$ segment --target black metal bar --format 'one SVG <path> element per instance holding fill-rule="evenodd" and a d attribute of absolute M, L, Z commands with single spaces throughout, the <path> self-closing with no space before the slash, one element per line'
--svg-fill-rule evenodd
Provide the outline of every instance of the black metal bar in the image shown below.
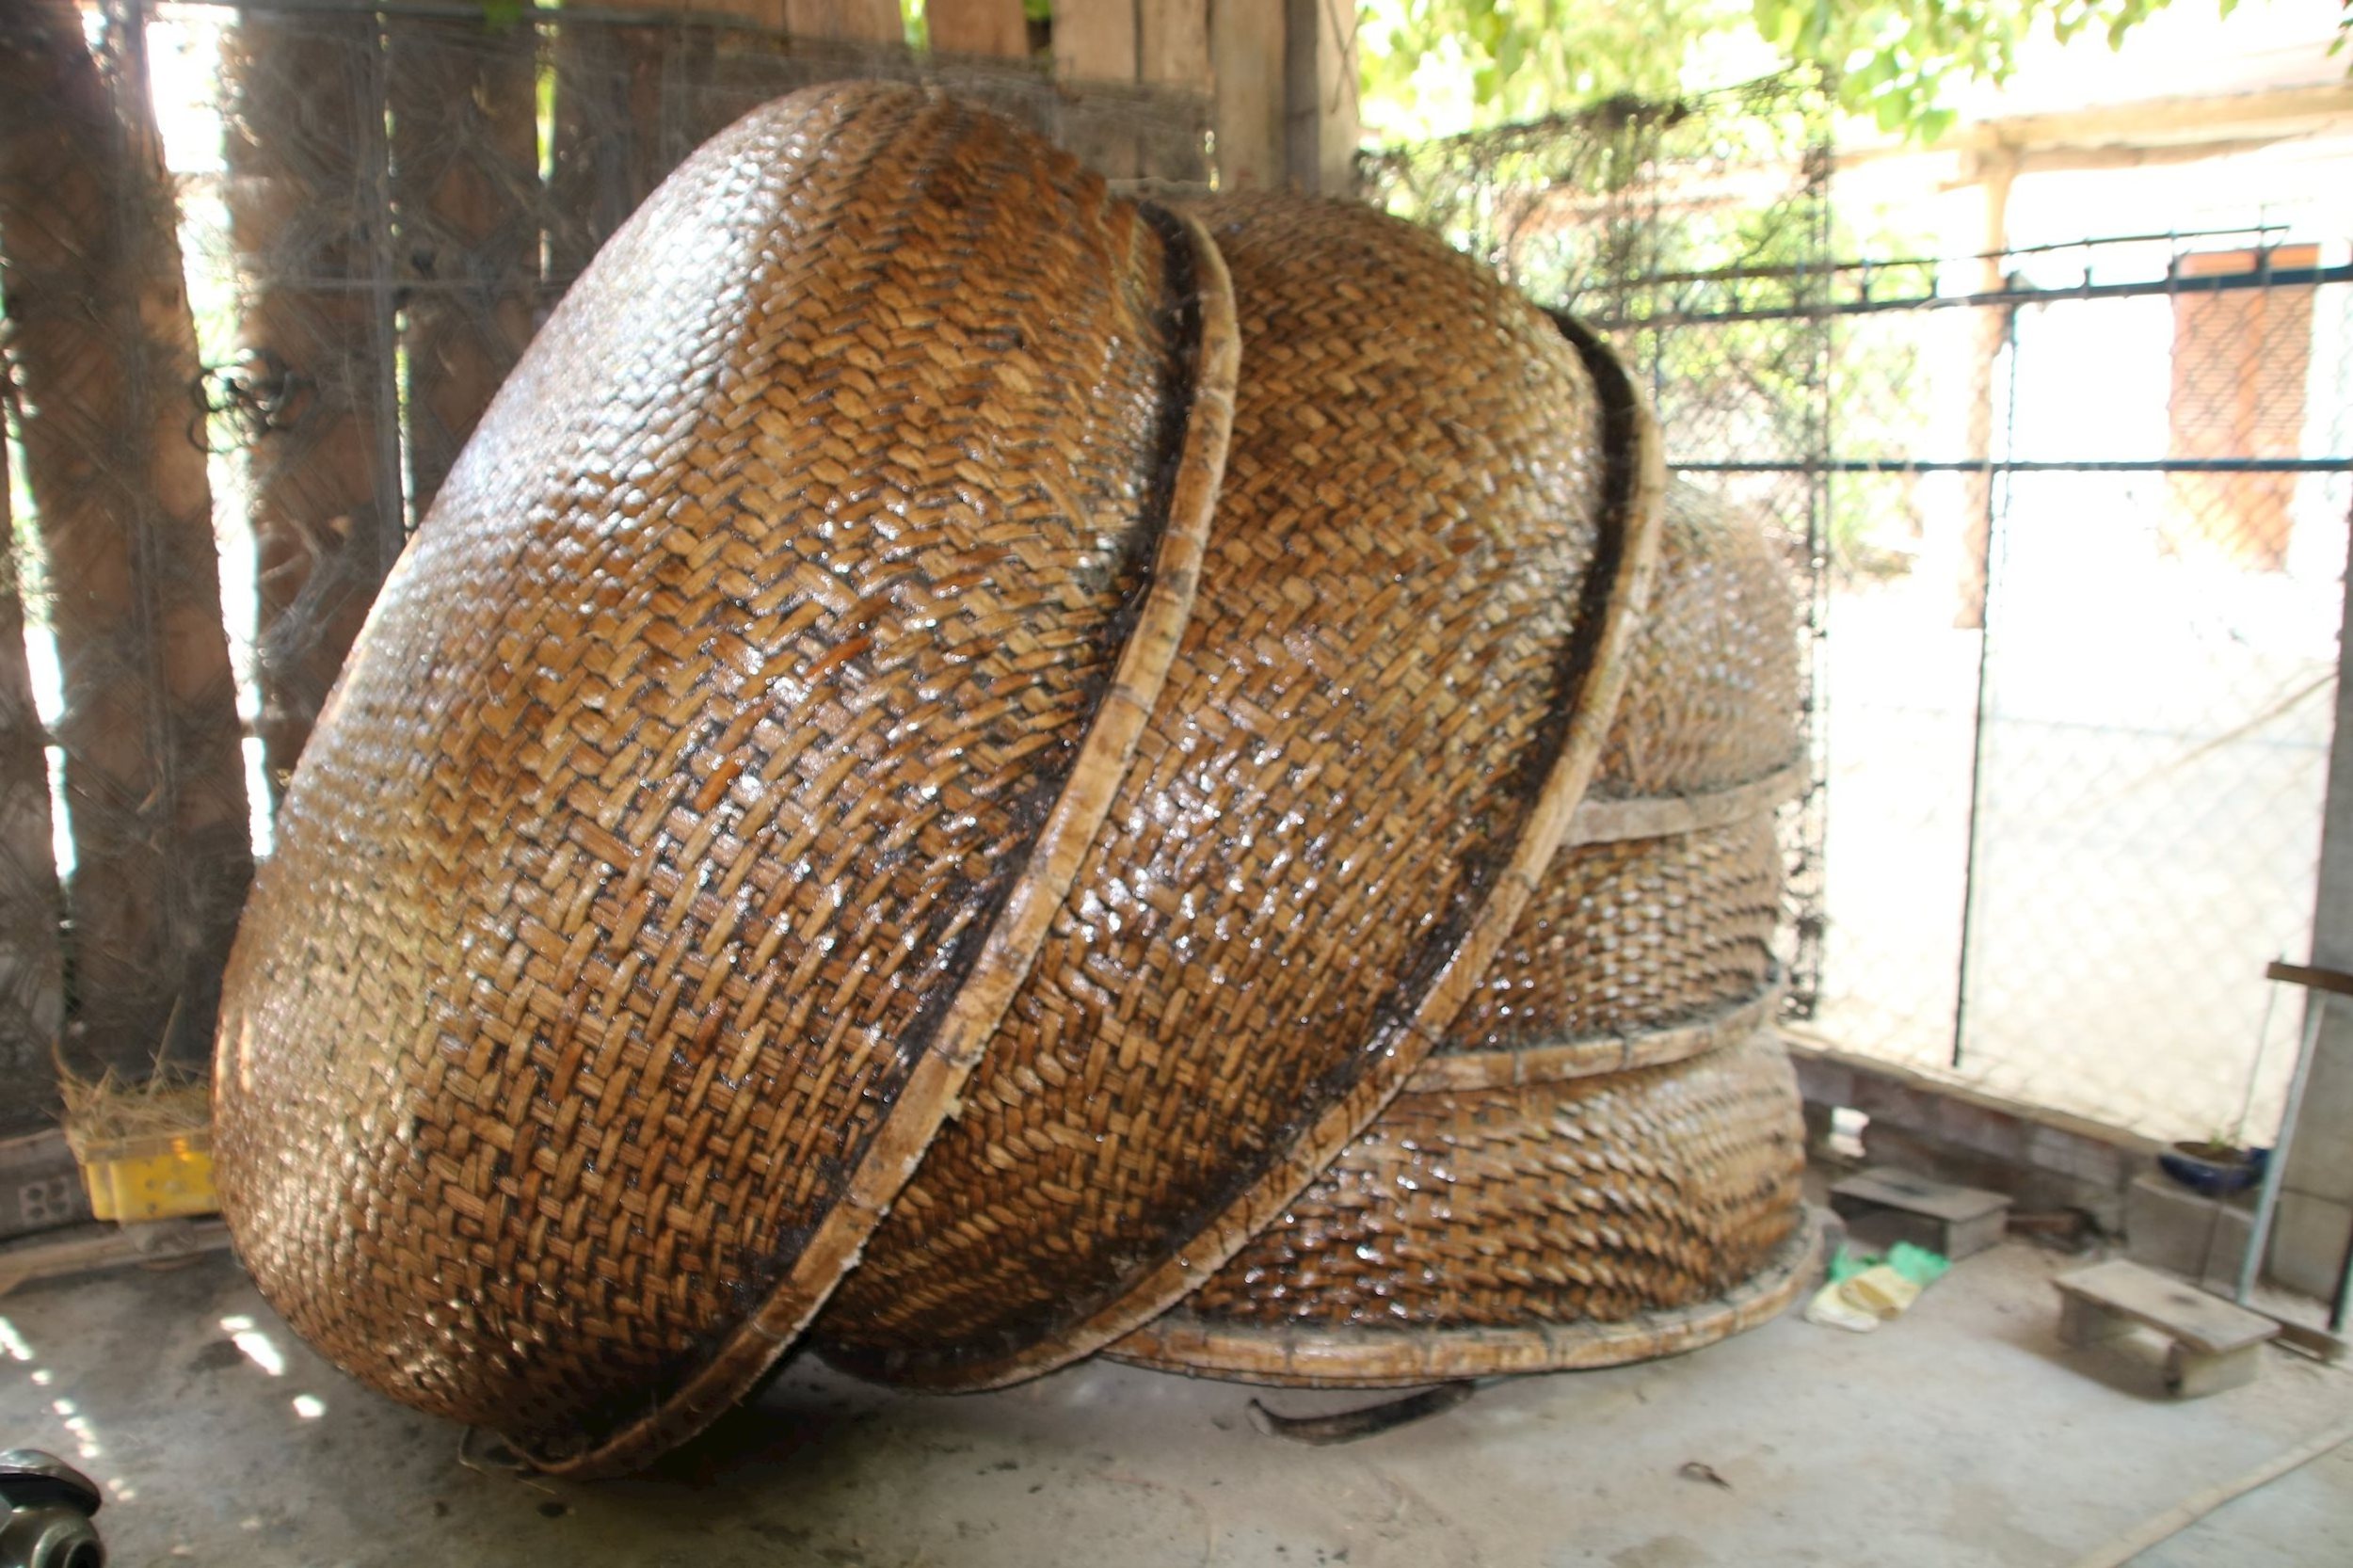
<path fill-rule="evenodd" d="M 2009 474 L 2017 471 L 1989 467 L 1984 568 L 1977 606 L 1978 637 L 1976 700 L 1972 736 L 1962 892 L 1949 1067 L 1957 1072 L 1964 1065 L 1972 952 L 1976 943 L 1977 906 L 1988 727 L 1991 716 L 1992 662 L 2001 572 L 1999 568 L 2009 498 Z M 2019 384 L 2020 332 L 2018 313 L 2010 312 L 2005 324 L 2009 357 L 2003 448 L 2014 447 Z"/>
<path fill-rule="evenodd" d="M 1916 459 L 1837 459 L 1684 461 L 1670 457 L 1668 467 L 1674 472 L 1691 473 L 1848 473 L 1906 475 L 1935 472 L 2044 473 L 2048 472 L 2328 473 L 2353 472 L 2353 455 L 2308 458 L 2167 458 L 2118 460 Z"/>
<path fill-rule="evenodd" d="M 2008 289 L 1962 295 L 1931 295 L 1880 300 L 1856 300 L 1814 307 L 1728 311 L 1718 312 L 1663 313 L 1656 316 L 1603 320 L 1589 323 L 1605 331 L 1727 325 L 1743 322 L 1965 308 L 1995 308 L 2040 305 L 2079 300 L 2194 295 L 2264 288 L 2308 286 L 2353 282 L 2353 264 L 2318 267 L 2279 268 L 2193 278 L 2176 277 L 2104 284 L 2084 283 L 2059 289 Z"/>
<path fill-rule="evenodd" d="M 1864 258 L 1831 263 L 1751 266 L 1739 265 L 1702 271 L 1659 272 L 1646 275 L 1642 281 L 1650 283 L 1704 282 L 1723 280 L 1764 280 L 1808 275 L 1818 270 L 1837 274 L 1906 270 L 2065 251 L 2094 251 L 2101 248 L 2283 232 L 2290 227 L 2283 223 L 2263 223 L 2241 226 L 2102 236 L 2089 239 L 2007 248 L 1999 250 L 1936 256 L 1918 256 L 1880 259 Z M 242 3 L 246 0 L 223 0 L 227 3 Z"/>

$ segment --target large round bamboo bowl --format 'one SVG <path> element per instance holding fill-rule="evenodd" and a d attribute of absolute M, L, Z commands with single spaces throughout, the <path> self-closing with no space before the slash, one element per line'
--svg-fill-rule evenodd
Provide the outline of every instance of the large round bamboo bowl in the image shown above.
<path fill-rule="evenodd" d="M 1442 1037 L 1519 913 L 1589 777 L 1616 697 L 1610 651 L 1657 507 L 1656 441 L 1614 363 L 1425 232 L 1358 206 L 1255 198 L 1201 212 L 1234 277 L 1243 363 L 1230 456 L 1193 619 L 1138 760 L 1040 956 L 964 1098 L 817 1331 L 830 1357 L 866 1374 L 937 1389 L 989 1387 L 1064 1365 L 1147 1321 L 1195 1287 L 1339 1152 Z"/>
<path fill-rule="evenodd" d="M 501 1432 L 537 1464 L 580 1475 L 632 1467 L 683 1438 L 753 1386 L 846 1277 L 930 1291 L 831 1320 L 883 1332 L 896 1369 L 952 1386 L 1023 1376 L 1125 1332 L 1241 1244 L 1351 1140 L 1431 1052 L 1518 917 L 1583 793 L 1613 712 L 1657 539 L 1656 432 L 1614 362 L 1418 232 L 1350 208 L 1282 204 L 1196 218 L 1127 201 L 1036 138 L 934 94 L 872 84 L 804 92 L 756 112 L 681 165 L 570 291 L 494 404 L 376 605 L 297 770 L 232 961 L 215 1083 L 222 1207 L 256 1281 L 295 1329 L 358 1378 L 424 1409 Z M 1044 1288 L 993 1304 L 942 1272 L 1038 1272 Z M 1000 1217 L 1017 1211 L 1059 1225 L 1046 1254 Z M 1252 243 L 1279 232 L 1309 248 L 1316 272 Z M 1228 253 L 1253 280 L 1244 315 Z"/>
<path fill-rule="evenodd" d="M 1381 1115 L 1273 1221 L 1175 1309 L 1122 1340 L 1112 1354 L 1150 1366 L 1271 1383 L 1349 1387 L 1593 1367 L 1693 1349 L 1771 1317 L 1799 1288 L 1811 1244 L 1799 1191 L 1803 1139 L 1795 1078 L 1770 1029 L 1776 996 L 1769 965 L 1783 873 L 1773 812 L 1800 786 L 1797 625 L 1786 574 L 1761 531 L 1728 517 L 1702 492 L 1671 487 L 1657 587 L 1631 659 L 1632 674 L 1593 787 L 1538 891 L 1445 1040 Z"/>
<path fill-rule="evenodd" d="M 742 1394 L 824 1298 L 947 1112 L 1107 807 L 1183 626 L 1223 454 L 1234 367 L 1229 290 L 1198 227 L 1114 200 L 1072 160 L 986 115 L 907 88 L 860 87 L 799 94 L 752 115 L 691 157 L 618 234 L 561 304 L 485 420 L 380 599 L 302 760 L 233 954 L 216 1080 L 222 1206 L 256 1280 L 295 1328 L 353 1374 L 424 1409 L 499 1431 L 551 1467 L 616 1468 L 651 1456 Z"/>

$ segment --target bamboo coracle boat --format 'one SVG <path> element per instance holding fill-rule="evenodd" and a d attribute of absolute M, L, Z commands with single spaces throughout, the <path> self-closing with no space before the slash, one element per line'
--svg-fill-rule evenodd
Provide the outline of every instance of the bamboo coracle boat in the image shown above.
<path fill-rule="evenodd" d="M 1438 1075 L 1480 1060 L 1544 988 L 1578 989 L 1557 958 L 1558 890 L 1629 873 L 1555 856 L 1597 812 L 1773 786 L 1749 758 L 1699 747 L 1741 777 L 1663 784 L 1629 760 L 1620 713 L 1664 524 L 1657 432 L 1610 351 L 1413 228 L 1350 205 L 1261 197 L 1182 210 L 1122 199 L 1043 140 L 934 92 L 865 83 L 809 90 L 757 110 L 682 164 L 568 293 L 493 405 L 376 604 L 303 757 L 232 958 L 214 1085 L 217 1180 L 241 1255 L 288 1323 L 357 1378 L 423 1409 L 498 1431 L 536 1464 L 578 1475 L 632 1468 L 694 1432 L 811 1333 L 845 1365 L 925 1387 L 991 1386 L 1119 1344 L 1260 1244 Z M 1761 893 L 1752 828 L 1638 871 L 1721 884 L 1739 925 L 1679 960 L 1678 998 L 1747 984 Z M 1596 1080 L 1593 1113 L 1666 1144 L 1778 1097 L 1769 1050 L 1724 1051 L 1673 1115 Z M 1723 1156 L 1757 1184 L 1745 1207 L 1674 1226 L 1700 1288 L 1787 1215 L 1747 1144 Z M 1763 687 L 1655 700 L 1736 708 L 1779 700 Z"/>
<path fill-rule="evenodd" d="M 1185 1371 L 1307 1386 L 1369 1386 L 1602 1366 L 1689 1350 L 1772 1317 L 1794 1298 L 1814 1245 L 1799 1192 L 1803 1137 L 1797 1085 L 1770 1026 L 1776 999 L 1770 951 L 1783 874 L 1774 809 L 1800 790 L 1795 612 L 1785 576 L 1761 532 L 1737 523 L 1698 490 L 1671 487 L 1659 578 L 1599 776 L 1538 893 L 1445 1041 L 1361 1137 L 1184 1303 L 1112 1348 L 1118 1358 Z"/>

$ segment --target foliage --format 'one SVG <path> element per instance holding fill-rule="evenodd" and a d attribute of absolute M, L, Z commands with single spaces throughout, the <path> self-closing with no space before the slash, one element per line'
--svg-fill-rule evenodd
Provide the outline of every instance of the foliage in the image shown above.
<path fill-rule="evenodd" d="M 2113 50 L 2138 24 L 2168 5 L 2168 0 L 1753 0 L 1753 23 L 1760 36 L 1792 58 L 1814 61 L 1839 73 L 1839 101 L 1850 111 L 1872 116 L 1882 129 L 1931 139 L 1949 126 L 1953 116 L 1937 102 L 1946 81 L 1976 78 L 2000 83 L 2014 71 L 2022 46 L 2043 25 L 2062 44 L 2089 32 L 2099 32 Z M 2228 16 L 2237 0 L 2217 0 L 2220 13 Z"/>
<path fill-rule="evenodd" d="M 1612 94 L 1657 99 L 1673 98 L 1681 87 L 1682 61 L 1711 33 L 1738 19 L 1743 0 L 1365 0 L 1359 10 L 1358 38 L 1367 119 L 1385 141 L 1417 140 L 1533 118 Z"/>
<path fill-rule="evenodd" d="M 1939 102 L 1947 85 L 1970 79 L 2006 80 L 2028 39 L 2044 29 L 2062 42 L 2096 31 L 2113 47 L 2169 0 L 1365 0 L 1360 29 L 1367 121 L 1384 140 L 1415 139 L 1524 120 L 1607 95 L 1669 98 L 1731 68 L 1747 76 L 1798 65 L 1820 70 L 1845 110 L 1871 117 L 1884 129 L 1930 140 L 1949 125 L 1952 116 Z M 2225 15 L 2236 0 L 2216 0 Z"/>

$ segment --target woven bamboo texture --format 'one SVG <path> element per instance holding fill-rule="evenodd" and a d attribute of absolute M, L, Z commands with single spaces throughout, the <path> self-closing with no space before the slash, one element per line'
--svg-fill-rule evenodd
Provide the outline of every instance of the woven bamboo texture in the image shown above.
<path fill-rule="evenodd" d="M 1687 1348 L 1701 1332 L 1729 1332 L 1780 1288 L 1773 1257 L 1798 1226 L 1801 1133 L 1795 1082 L 1771 1032 L 1770 945 L 1784 873 L 1772 814 L 1795 784 L 1797 645 L 1792 593 L 1762 537 L 1695 490 L 1672 488 L 1658 580 L 1594 793 L 1579 809 L 1563 850 L 1441 1047 L 1361 1138 L 1178 1308 L 1122 1341 L 1113 1354 L 1203 1373 L 1346 1384 L 1563 1368 Z"/>
<path fill-rule="evenodd" d="M 1590 795 L 1535 895 L 1439 1048 L 1443 1053 L 1523 1048 L 1598 1035 L 1642 1031 L 1702 1016 L 1757 994 L 1766 983 L 1784 873 L 1771 814 L 1797 784 L 1799 646 L 1793 591 L 1762 530 L 1730 515 L 1707 492 L 1678 483 L 1668 488 L 1657 584 L 1631 653 L 1629 681 Z"/>
<path fill-rule="evenodd" d="M 1544 315 L 1430 235 L 1361 207 L 1261 199 L 1224 202 L 1203 213 L 1233 275 L 1244 361 L 1229 462 L 1193 623 L 1131 776 L 965 1101 L 817 1328 L 827 1355 L 866 1374 L 938 1389 L 998 1385 L 1067 1363 L 1150 1320 L 1275 1216 L 1412 1074 L 1509 931 L 1584 791 L 1616 702 L 1659 519 L 1656 431 L 1606 348 L 1565 337 Z"/>
<path fill-rule="evenodd" d="M 1735 788 L 1784 769 L 1798 759 L 1796 722 L 1800 710 L 1800 628 L 1790 568 L 1765 530 L 1695 486 L 1677 481 L 1667 488 L 1657 583 L 1630 655 L 1628 686 L 1591 790 L 1595 798 L 1680 797 Z"/>
<path fill-rule="evenodd" d="M 1689 1352 L 1769 1321 L 1786 1310 L 1813 1279 L 1821 1236 L 1810 1217 L 1801 1210 L 1790 1232 L 1756 1272 L 1721 1293 L 1676 1308 L 1650 1309 L 1615 1320 L 1533 1321 L 1508 1328 L 1342 1326 L 1302 1333 L 1295 1326 L 1232 1323 L 1174 1310 L 1108 1352 L 1111 1358 L 1163 1370 L 1278 1386 L 1373 1388 L 1412 1386 L 1468 1378 L 1587 1370 Z"/>
<path fill-rule="evenodd" d="M 1360 1382 L 1329 1341 L 1337 1334 L 1371 1338 L 1366 1353 L 1375 1382 L 1388 1376 L 1377 1333 L 1469 1331 L 1448 1375 L 1481 1375 L 1508 1368 L 1488 1358 L 1508 1344 L 1520 1370 L 1535 1346 L 1561 1341 L 1554 1325 L 1617 1323 L 1707 1303 L 1766 1271 L 1800 1223 L 1803 1133 L 1792 1072 L 1775 1036 L 1766 1029 L 1735 1045 L 1669 1064 L 1553 1083 L 1403 1094 L 1290 1208 L 1165 1320 L 1121 1342 L 1113 1354 L 1193 1370 L 1265 1374 L 1281 1363 L 1284 1337 L 1321 1346 L 1318 1376 L 1333 1384 Z M 1182 1348 L 1211 1332 L 1245 1331 L 1257 1351 L 1238 1360 L 1193 1361 Z"/>
<path fill-rule="evenodd" d="M 1191 223 L 1114 200 L 1070 159 L 987 116 L 910 88 L 862 87 L 803 93 L 762 109 L 704 147 L 636 214 L 562 303 L 494 404 L 376 606 L 305 754 L 233 956 L 216 1073 L 217 1162 L 224 1210 L 261 1288 L 298 1332 L 358 1377 L 429 1411 L 498 1429 L 549 1467 L 588 1471 L 633 1464 L 700 1425 L 757 1380 L 834 1284 L 938 1124 L 1034 950 L 1152 708 L 1190 603 L 1232 404 L 1232 300 L 1215 250 Z"/>
<path fill-rule="evenodd" d="M 375 609 L 306 751 L 232 962 L 216 1082 L 222 1202 L 249 1267 L 288 1322 L 355 1375 L 425 1409 L 498 1429 L 541 1466 L 581 1475 L 633 1466 L 693 1432 L 759 1380 L 859 1259 L 835 1324 L 920 1350 L 936 1383 L 1002 1381 L 1073 1358 L 1153 1315 L 1282 1209 L 1420 1065 L 1518 918 L 1586 790 L 1616 710 L 1657 544 L 1662 468 L 1656 427 L 1612 356 L 1414 230 L 1357 209 L 1283 201 L 1183 216 L 1125 202 L 1034 137 L 932 94 L 871 86 L 803 93 L 759 111 L 695 154 L 599 255 L 500 392 Z"/>

